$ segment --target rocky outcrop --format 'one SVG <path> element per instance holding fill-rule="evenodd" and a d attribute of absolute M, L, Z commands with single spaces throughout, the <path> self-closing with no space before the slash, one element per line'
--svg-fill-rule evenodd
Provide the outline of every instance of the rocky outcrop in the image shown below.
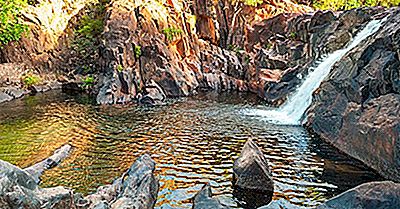
<path fill-rule="evenodd" d="M 383 182 L 373 182 L 367 183 L 360 185 L 341 194 L 329 200 L 325 203 L 317 207 L 317 209 L 352 209 L 356 208 L 363 209 L 395 209 L 399 208 L 400 204 L 400 184 L 389 181 L 385 181 Z"/>
<path fill-rule="evenodd" d="M 234 196 L 240 200 L 244 201 L 245 207 L 259 207 L 268 203 L 271 199 L 274 189 L 274 183 L 272 179 L 271 173 L 268 166 L 268 162 L 264 155 L 256 143 L 249 139 L 245 144 L 238 159 L 235 160 L 233 167 L 233 176 Z"/>
<path fill-rule="evenodd" d="M 158 181 L 155 177 L 153 173 L 155 169 L 155 162 L 146 154 L 137 159 L 127 172 L 125 173 L 111 185 L 107 185 L 99 188 L 96 193 L 86 197 L 69 189 L 63 187 L 45 188 L 40 188 L 37 184 L 36 177 L 30 174 L 31 169 L 23 170 L 4 161 L 0 161 L 0 208 L 24 208 L 28 209 L 45 208 L 51 209 L 78 208 L 95 208 L 99 209 L 116 208 L 140 208 L 147 209 L 154 208 L 159 187 Z M 64 147 L 57 152 L 51 159 L 56 160 L 68 149 Z M 39 163 L 39 166 L 44 163 Z"/>
<path fill-rule="evenodd" d="M 194 197 L 193 200 L 193 204 L 192 209 L 207 209 L 211 208 L 216 209 L 227 209 L 228 207 L 223 206 L 217 198 L 213 198 L 212 195 L 211 187 L 209 183 L 206 183 L 201 189 Z"/>
<path fill-rule="evenodd" d="M 314 66 L 321 57 L 344 47 L 358 31 L 370 21 L 375 15 L 385 13 L 382 8 L 361 8 L 338 13 L 334 13 L 330 11 L 319 11 L 313 14 L 306 14 L 302 15 L 294 14 L 282 14 L 270 19 L 265 20 L 253 26 L 254 30 L 250 31 L 247 36 L 248 38 L 246 49 L 257 54 L 257 72 L 255 79 L 264 87 L 258 91 L 258 94 L 269 102 L 277 105 L 282 104 L 287 98 L 288 94 L 294 91 L 308 73 L 310 68 Z M 265 77 L 265 73 L 275 75 Z"/>
<path fill-rule="evenodd" d="M 399 57 L 400 47 L 399 27 L 400 9 L 392 9 L 387 20 L 378 32 L 360 44 L 345 56 L 332 68 L 331 72 L 315 93 L 312 104 L 308 111 L 308 119 L 306 126 L 311 130 L 336 147 L 353 157 L 360 160 L 383 176 L 396 181 L 400 180 L 400 85 L 399 68 L 400 64 Z"/>
<path fill-rule="evenodd" d="M 138 208 L 149 209 L 154 208 L 157 198 L 159 187 L 158 179 L 154 175 L 155 163 L 149 155 L 145 154 L 138 158 L 136 161 L 122 177 L 116 180 L 113 184 L 100 187 L 95 194 L 90 195 L 84 198 L 90 202 L 89 208 Z"/>

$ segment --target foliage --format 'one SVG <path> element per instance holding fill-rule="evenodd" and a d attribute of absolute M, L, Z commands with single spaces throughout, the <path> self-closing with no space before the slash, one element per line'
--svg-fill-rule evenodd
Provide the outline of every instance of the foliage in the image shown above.
<path fill-rule="evenodd" d="M 91 87 L 94 85 L 95 80 L 93 76 L 88 76 L 82 79 L 83 85 L 82 83 L 82 88 L 86 88 Z"/>
<path fill-rule="evenodd" d="M 135 51 L 135 57 L 138 58 L 140 57 L 142 53 L 141 50 L 141 46 L 137 46 L 139 45 L 135 46 L 134 53 Z"/>
<path fill-rule="evenodd" d="M 36 75 L 32 74 L 29 74 L 27 75 L 22 78 L 22 83 L 23 81 L 24 86 L 29 87 L 33 86 L 34 85 L 39 83 L 40 82 L 40 78 Z"/>
<path fill-rule="evenodd" d="M 360 7 L 367 6 L 365 7 L 378 6 L 382 6 L 386 7 L 399 6 L 400 4 L 400 0 L 315 0 L 313 1 L 313 5 L 316 9 L 325 10 L 347 10 Z"/>
<path fill-rule="evenodd" d="M 117 67 L 117 71 L 120 72 L 124 71 L 123 70 L 123 69 L 122 65 L 118 65 Z"/>
<path fill-rule="evenodd" d="M 289 34 L 289 38 L 292 39 L 296 39 L 297 35 L 297 33 L 296 32 L 292 32 Z"/>
<path fill-rule="evenodd" d="M 243 3 L 248 6 L 252 6 L 257 7 L 258 5 L 263 3 L 263 0 L 244 0 Z"/>
<path fill-rule="evenodd" d="M 24 25 L 20 19 L 21 13 L 22 8 L 27 5 L 26 0 L 0 0 L 0 47 L 6 45 L 12 41 L 18 41 L 27 30 L 28 32 L 28 26 Z"/>
<path fill-rule="evenodd" d="M 80 22 L 80 26 L 78 30 L 75 32 L 79 35 L 78 36 L 84 37 L 88 39 L 92 39 L 94 36 L 98 35 L 102 32 L 104 27 L 103 22 L 102 20 L 98 19 L 94 19 L 88 15 L 84 15 L 86 16 L 83 16 Z"/>
<path fill-rule="evenodd" d="M 183 31 L 181 29 L 177 29 L 172 27 L 169 27 L 162 30 L 162 31 L 166 37 L 168 41 L 174 40 L 173 39 L 174 37 L 181 34 Z"/>

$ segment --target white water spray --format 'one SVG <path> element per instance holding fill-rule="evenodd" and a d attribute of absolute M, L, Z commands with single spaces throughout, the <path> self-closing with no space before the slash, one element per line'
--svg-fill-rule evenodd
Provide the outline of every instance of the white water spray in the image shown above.
<path fill-rule="evenodd" d="M 266 120 L 275 124 L 288 125 L 300 125 L 302 122 L 302 118 L 305 112 L 312 102 L 312 93 L 319 87 L 321 83 L 329 73 L 332 66 L 344 56 L 348 52 L 369 36 L 375 33 L 386 19 L 379 20 L 373 20 L 368 23 L 365 28 L 360 31 L 344 49 L 338 50 L 331 54 L 325 57 L 322 61 L 317 63 L 319 65 L 315 68 L 311 68 L 312 71 L 306 76 L 304 81 L 280 108 L 269 110 L 251 110 L 245 113 L 248 115 L 257 116 L 262 116 Z"/>

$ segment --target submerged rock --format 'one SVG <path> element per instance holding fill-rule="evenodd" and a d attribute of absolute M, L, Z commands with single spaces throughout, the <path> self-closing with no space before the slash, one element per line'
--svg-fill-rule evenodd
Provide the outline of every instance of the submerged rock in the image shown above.
<path fill-rule="evenodd" d="M 238 159 L 235 160 L 233 170 L 234 174 L 233 179 L 233 185 L 239 189 L 256 191 L 262 193 L 269 193 L 274 190 L 274 185 L 273 181 L 271 177 L 271 173 L 268 167 L 268 162 L 261 150 L 258 147 L 250 138 L 245 144 Z"/>
<path fill-rule="evenodd" d="M 396 209 L 400 208 L 400 184 L 389 181 L 385 181 L 381 182 L 373 182 L 367 183 L 360 185 L 341 194 L 329 200 L 325 203 L 317 207 L 317 209 L 377 209 Z"/>
<path fill-rule="evenodd" d="M 211 187 L 209 183 L 206 183 L 201 189 L 194 197 L 193 200 L 193 204 L 192 209 L 228 209 L 228 207 L 222 205 L 218 199 L 217 198 L 213 198 L 212 195 Z"/>

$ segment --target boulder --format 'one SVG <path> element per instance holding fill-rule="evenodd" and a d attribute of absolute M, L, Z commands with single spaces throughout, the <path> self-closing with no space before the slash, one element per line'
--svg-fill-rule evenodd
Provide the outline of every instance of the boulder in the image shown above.
<path fill-rule="evenodd" d="M 211 187 L 209 183 L 206 183 L 201 189 L 194 197 L 193 200 L 193 204 L 192 208 L 195 209 L 212 209 L 210 208 L 217 209 L 228 209 L 228 207 L 222 205 L 218 199 L 217 198 L 213 198 L 212 195 Z"/>
<path fill-rule="evenodd" d="M 274 185 L 268 165 L 268 162 L 264 155 L 256 143 L 249 139 L 245 144 L 238 159 L 235 160 L 233 167 L 233 173 L 234 171 L 233 180 L 233 185 L 239 189 L 256 191 L 262 193 L 269 193 L 274 190 Z"/>
<path fill-rule="evenodd" d="M 365 183 L 347 191 L 329 200 L 325 203 L 317 207 L 317 209 L 398 209 L 400 206 L 400 184 L 389 181 L 385 181 L 381 182 L 373 182 Z"/>
<path fill-rule="evenodd" d="M 154 176 L 155 163 L 149 155 L 145 154 L 138 158 L 136 161 L 122 177 L 118 179 L 111 185 L 104 186 L 99 188 L 96 193 L 88 196 L 85 199 L 90 202 L 89 208 L 113 208 L 117 209 L 139 208 L 147 209 L 154 208 L 157 198 L 159 187 L 158 179 Z"/>

